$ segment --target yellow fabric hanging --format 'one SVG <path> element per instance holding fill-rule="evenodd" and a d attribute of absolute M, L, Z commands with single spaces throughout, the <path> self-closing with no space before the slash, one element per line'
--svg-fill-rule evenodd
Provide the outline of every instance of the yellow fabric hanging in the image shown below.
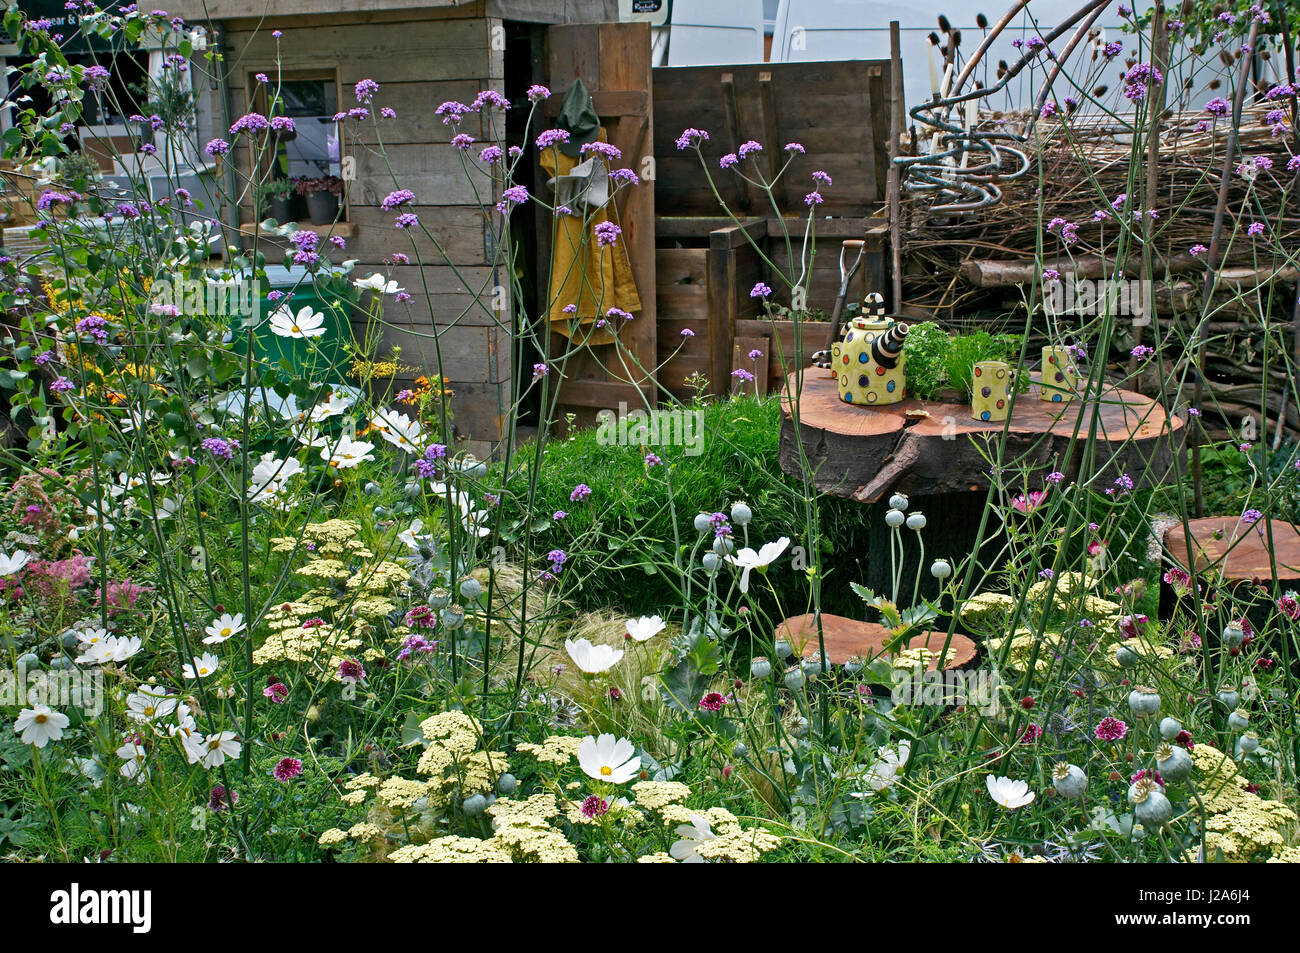
<path fill-rule="evenodd" d="M 612 343 L 617 336 L 611 329 L 617 324 L 595 329 L 591 325 L 603 319 L 610 308 L 617 308 L 635 315 L 642 307 L 624 242 L 621 237 L 613 246 L 602 247 L 596 243 L 593 231 L 596 225 L 608 221 L 618 224 L 613 196 L 604 206 L 592 212 L 585 226 L 587 230 L 584 242 L 582 209 L 573 209 L 579 214 L 558 216 L 555 232 L 547 318 L 553 331 L 568 336 L 575 320 L 583 327 L 579 339 L 593 345 Z M 567 156 L 555 149 L 545 149 L 539 161 L 548 178 L 568 174 L 584 159 Z M 566 305 L 577 305 L 577 314 L 564 313 Z M 601 128 L 598 135 L 600 141 L 606 141 L 605 129 Z"/>

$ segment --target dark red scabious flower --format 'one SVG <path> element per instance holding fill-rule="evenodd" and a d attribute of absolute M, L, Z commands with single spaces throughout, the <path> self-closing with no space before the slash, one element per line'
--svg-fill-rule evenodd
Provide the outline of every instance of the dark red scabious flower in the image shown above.
<path fill-rule="evenodd" d="M 1127 734 L 1128 726 L 1122 721 L 1111 716 L 1107 716 L 1095 727 L 1094 734 L 1099 740 L 1114 741 L 1122 740 Z"/>
<path fill-rule="evenodd" d="M 1191 734 L 1186 730 L 1182 730 L 1174 739 L 1176 743 L 1186 748 L 1189 752 L 1195 749 Z"/>
<path fill-rule="evenodd" d="M 1137 638 L 1150 619 L 1145 615 L 1126 615 L 1119 620 L 1118 627 L 1124 639 L 1130 639 Z"/>
<path fill-rule="evenodd" d="M 611 686 L 609 690 L 609 697 L 613 700 L 621 700 L 623 693 L 617 686 Z"/>
<path fill-rule="evenodd" d="M 1245 786 L 1244 790 L 1252 794 L 1258 794 L 1259 789 L 1257 785 L 1253 783 L 1249 783 Z"/>
<path fill-rule="evenodd" d="M 1275 665 L 1275 660 L 1271 658 L 1262 656 L 1255 661 L 1255 668 L 1259 670 L 1268 671 Z"/>
<path fill-rule="evenodd" d="M 1289 594 L 1281 596 L 1277 601 L 1278 608 L 1286 617 L 1292 620 L 1300 619 L 1300 602 L 1293 596 Z"/>
<path fill-rule="evenodd" d="M 1165 783 L 1159 771 L 1154 771 L 1143 769 L 1132 775 L 1131 782 L 1135 784 L 1139 781 L 1145 778 L 1149 778 L 1153 780 L 1163 788 Z"/>
<path fill-rule="evenodd" d="M 603 815 L 608 812 L 609 806 L 607 801 L 596 795 L 590 795 L 582 802 L 580 810 L 583 815 L 588 818 L 594 818 Z"/>
<path fill-rule="evenodd" d="M 1245 617 L 1235 620 L 1236 624 L 1243 630 L 1243 644 L 1248 645 L 1254 640 L 1257 634 L 1250 622 Z"/>
<path fill-rule="evenodd" d="M 699 707 L 706 711 L 713 712 L 721 711 L 726 702 L 724 696 L 717 692 L 709 692 L 699 701 Z"/>
<path fill-rule="evenodd" d="M 289 692 L 289 688 L 282 683 L 277 681 L 263 689 L 263 695 L 275 704 L 281 704 L 288 700 Z"/>
<path fill-rule="evenodd" d="M 1024 728 L 1020 737 L 1022 742 L 1031 743 L 1035 742 L 1042 737 L 1043 729 L 1040 725 L 1032 723 Z"/>
<path fill-rule="evenodd" d="M 215 812 L 219 812 L 227 809 L 238 802 L 238 794 L 232 790 L 228 792 L 224 785 L 217 785 L 211 790 L 208 805 L 209 809 Z"/>
<path fill-rule="evenodd" d="M 358 661 L 354 659 L 345 659 L 338 665 L 338 674 L 343 682 L 354 683 L 358 682 L 365 679 L 365 670 L 362 664 Z"/>
<path fill-rule="evenodd" d="M 1029 695 L 1021 699 L 1021 708 L 1028 710 L 1033 708 L 1035 704 L 1035 699 Z"/>
<path fill-rule="evenodd" d="M 291 757 L 285 757 L 278 762 L 273 771 L 274 778 L 283 783 L 286 783 L 296 778 L 302 774 L 302 764 L 301 760 Z"/>

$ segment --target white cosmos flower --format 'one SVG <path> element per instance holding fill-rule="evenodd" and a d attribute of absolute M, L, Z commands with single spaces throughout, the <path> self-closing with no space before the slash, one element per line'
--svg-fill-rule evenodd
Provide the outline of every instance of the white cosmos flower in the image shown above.
<path fill-rule="evenodd" d="M 14 724 L 14 729 L 24 744 L 31 744 L 38 748 L 44 748 L 49 741 L 58 741 L 69 724 L 68 717 L 43 705 L 37 705 L 32 708 L 21 710 Z"/>
<path fill-rule="evenodd" d="M 313 423 L 319 423 L 329 418 L 345 412 L 354 402 L 354 398 L 345 393 L 337 392 L 331 392 L 327 400 L 315 402 L 308 416 L 309 421 Z"/>
<path fill-rule="evenodd" d="M 432 541 L 432 534 L 421 535 L 424 525 L 421 519 L 414 518 L 408 529 L 398 534 L 398 540 L 404 544 L 411 553 L 419 553 L 421 549 Z"/>
<path fill-rule="evenodd" d="M 246 627 L 244 623 L 242 613 L 231 615 L 226 613 L 215 619 L 204 630 L 207 636 L 202 640 L 204 644 L 221 644 L 233 636 L 244 631 Z"/>
<path fill-rule="evenodd" d="M 565 645 L 566 652 L 581 671 L 587 674 L 600 674 L 608 671 L 621 660 L 624 654 L 623 650 L 600 644 L 593 645 L 587 638 L 575 640 L 566 640 Z"/>
<path fill-rule="evenodd" d="M 360 289 L 373 291 L 386 294 L 396 294 L 405 290 L 398 286 L 395 280 L 386 280 L 382 274 L 376 272 L 366 278 L 353 280 L 354 286 Z"/>
<path fill-rule="evenodd" d="M 16 550 L 9 556 L 0 550 L 0 577 L 16 574 L 26 565 L 30 558 L 29 553 L 23 550 Z"/>
<path fill-rule="evenodd" d="M 309 305 L 302 308 L 295 315 L 287 305 L 281 305 L 271 315 L 269 321 L 272 332 L 278 336 L 299 339 L 322 336 L 325 332 L 324 321 L 324 314 L 313 310 Z"/>
<path fill-rule="evenodd" d="M 867 789 L 849 792 L 854 796 L 861 798 L 887 789 L 895 784 L 902 769 L 910 755 L 910 741 L 904 740 L 899 743 L 898 748 L 882 747 L 878 749 L 878 760 L 868 767 L 858 775 L 858 780 L 865 783 Z"/>
<path fill-rule="evenodd" d="M 107 655 L 107 661 L 116 662 L 127 661 L 140 651 L 142 644 L 140 637 L 111 636 L 98 644 Z"/>
<path fill-rule="evenodd" d="M 135 740 L 134 736 L 129 735 L 125 737 L 124 742 L 115 752 L 124 762 L 119 769 L 120 774 L 128 780 L 137 777 L 143 771 L 146 754 L 145 748 Z"/>
<path fill-rule="evenodd" d="M 326 461 L 330 465 L 340 469 L 354 467 L 365 461 L 374 461 L 374 444 L 364 441 L 353 440 L 346 435 L 342 435 L 335 441 L 321 449 L 321 459 Z"/>
<path fill-rule="evenodd" d="M 167 726 L 168 734 L 174 737 L 180 737 L 183 743 L 188 745 L 192 739 L 200 738 L 195 720 L 188 705 L 182 702 L 176 707 L 176 724 Z"/>
<path fill-rule="evenodd" d="M 404 413 L 381 409 L 376 413 L 371 422 L 372 428 L 378 431 L 385 440 L 409 454 L 416 454 L 420 452 L 424 442 L 422 430 L 418 420 L 413 420 Z"/>
<path fill-rule="evenodd" d="M 748 547 L 743 548 L 737 553 L 726 557 L 728 562 L 742 569 L 739 587 L 742 593 L 747 593 L 749 584 L 749 577 L 751 570 L 756 569 L 763 570 L 780 556 L 789 545 L 791 539 L 783 536 L 778 541 L 764 544 L 758 552 Z"/>
<path fill-rule="evenodd" d="M 627 632 L 635 640 L 643 643 L 665 629 L 665 623 L 659 615 L 648 616 L 635 619 L 627 619 Z"/>
<path fill-rule="evenodd" d="M 613 734 L 602 734 L 598 737 L 588 736 L 581 740 L 578 753 L 580 767 L 590 778 L 615 784 L 623 784 L 636 776 L 640 769 L 641 758 L 634 755 L 634 747 L 628 739 L 616 739 Z"/>
<path fill-rule="evenodd" d="M 1013 780 L 1004 776 L 996 778 L 991 774 L 986 777 L 986 784 L 990 797 L 997 803 L 1008 810 L 1014 810 L 1029 804 L 1035 799 L 1035 793 L 1029 790 L 1027 782 L 1022 780 Z"/>
<path fill-rule="evenodd" d="M 216 656 L 211 653 L 205 653 L 201 656 L 196 657 L 192 660 L 193 664 L 187 663 L 182 667 L 185 679 L 201 679 L 213 674 L 219 667 L 219 661 Z"/>
<path fill-rule="evenodd" d="M 249 500 L 253 502 L 270 502 L 285 490 L 288 480 L 303 470 L 302 464 L 294 457 L 279 459 L 271 452 L 264 452 L 254 468 L 247 492 Z"/>
<path fill-rule="evenodd" d="M 489 525 L 490 516 L 488 512 L 474 508 L 471 501 L 463 497 L 456 499 L 462 514 L 462 522 L 466 531 L 475 535 L 480 538 L 490 535 L 491 529 Z"/>
<path fill-rule="evenodd" d="M 176 711 L 179 699 L 169 696 L 161 687 L 144 684 L 136 691 L 127 696 L 127 717 L 135 721 L 150 722 L 158 718 L 164 718 Z"/>
<path fill-rule="evenodd" d="M 691 814 L 689 824 L 678 825 L 675 830 L 680 839 L 674 842 L 669 849 L 670 856 L 683 863 L 706 863 L 707 861 L 697 853 L 698 845 L 716 838 L 707 820 L 699 815 Z"/>
<path fill-rule="evenodd" d="M 222 731 L 206 737 L 196 736 L 185 745 L 187 754 L 191 763 L 198 763 L 206 769 L 218 768 L 228 759 L 238 758 L 243 746 L 237 741 L 235 733 L 231 731 Z"/>
<path fill-rule="evenodd" d="M 81 645 L 82 653 L 74 660 L 79 664 L 103 665 L 113 662 L 124 662 L 139 652 L 142 644 L 139 637 L 109 636 Z"/>

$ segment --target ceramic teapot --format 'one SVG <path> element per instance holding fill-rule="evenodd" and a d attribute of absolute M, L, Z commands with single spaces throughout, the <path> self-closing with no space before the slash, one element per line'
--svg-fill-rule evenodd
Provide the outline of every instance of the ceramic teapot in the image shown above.
<path fill-rule="evenodd" d="M 843 402 L 868 406 L 876 406 L 897 403 L 905 399 L 905 357 L 903 346 L 908 330 L 907 324 L 886 317 L 882 296 L 873 292 L 864 303 L 864 316 L 853 319 L 845 329 L 841 340 L 831 346 L 831 368 L 835 373 L 838 393 Z"/>

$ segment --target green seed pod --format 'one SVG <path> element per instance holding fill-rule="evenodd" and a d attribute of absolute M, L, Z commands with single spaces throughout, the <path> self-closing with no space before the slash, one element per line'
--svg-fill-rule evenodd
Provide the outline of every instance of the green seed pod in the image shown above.
<path fill-rule="evenodd" d="M 1237 748 L 1243 754 L 1250 754 L 1257 750 L 1259 746 L 1259 740 L 1256 733 L 1247 731 L 1237 740 Z"/>
<path fill-rule="evenodd" d="M 1053 785 L 1057 793 L 1061 796 L 1068 799 L 1076 799 L 1080 797 L 1086 792 L 1087 784 L 1087 778 L 1082 769 L 1075 765 L 1063 762 L 1057 764 L 1053 770 Z"/>
<path fill-rule="evenodd" d="M 752 519 L 752 510 L 744 501 L 739 501 L 732 506 L 730 513 L 731 521 L 738 526 L 746 526 Z"/>
<path fill-rule="evenodd" d="M 906 510 L 908 505 L 908 498 L 902 494 L 894 494 L 889 499 L 888 504 L 890 508 L 902 511 Z"/>
<path fill-rule="evenodd" d="M 1223 706 L 1231 710 L 1235 710 L 1238 706 L 1240 702 L 1240 694 L 1235 690 L 1228 687 L 1224 687 L 1219 690 L 1216 697 Z"/>
<path fill-rule="evenodd" d="M 483 794 L 474 794 L 464 800 L 462 806 L 463 811 L 466 816 L 473 817 L 481 815 L 488 806 L 488 800 Z"/>
<path fill-rule="evenodd" d="M 702 534 L 708 531 L 711 525 L 711 514 L 701 512 L 695 517 L 693 525 L 697 532 Z"/>
<path fill-rule="evenodd" d="M 945 560 L 940 559 L 934 561 L 930 568 L 931 575 L 935 578 L 941 580 L 948 578 L 952 573 L 952 566 Z"/>
<path fill-rule="evenodd" d="M 1163 744 L 1157 752 L 1157 769 L 1167 782 L 1180 783 L 1186 780 L 1191 775 L 1193 764 L 1189 754 L 1184 747 Z"/>
<path fill-rule="evenodd" d="M 1134 816 L 1146 827 L 1157 827 L 1166 824 L 1172 815 L 1172 804 L 1164 794 L 1153 787 L 1140 802 L 1134 803 Z"/>
<path fill-rule="evenodd" d="M 751 659 L 750 672 L 752 678 L 759 679 L 766 679 L 770 677 L 772 672 L 772 665 L 768 658 L 761 656 L 756 656 Z"/>
<path fill-rule="evenodd" d="M 1236 731 L 1245 731 L 1249 726 L 1249 714 L 1240 708 L 1232 712 L 1227 719 L 1229 727 Z"/>
<path fill-rule="evenodd" d="M 788 668 L 785 673 L 783 679 L 783 683 L 788 690 L 796 691 L 802 688 L 805 682 L 805 677 L 803 669 L 799 665 L 795 665 Z"/>
<path fill-rule="evenodd" d="M 1130 668 L 1134 666 L 1138 663 L 1140 658 L 1138 654 L 1130 648 L 1121 644 L 1116 647 L 1116 661 L 1122 668 Z"/>
<path fill-rule="evenodd" d="M 1222 632 L 1222 640 L 1224 645 L 1231 648 L 1240 646 L 1244 640 L 1244 632 L 1241 626 L 1234 622 L 1227 625 Z"/>
<path fill-rule="evenodd" d="M 775 641 L 774 648 L 775 655 L 777 659 L 784 659 L 788 657 L 792 654 L 792 647 L 789 641 L 783 638 L 779 638 Z"/>
<path fill-rule="evenodd" d="M 518 786 L 518 782 L 514 775 L 506 773 L 500 776 L 497 783 L 497 789 L 502 794 L 508 796 L 514 793 Z"/>
<path fill-rule="evenodd" d="M 460 593 L 463 597 L 471 602 L 478 599 L 482 592 L 482 587 L 478 580 L 471 576 L 464 579 L 461 583 L 459 589 Z"/>
<path fill-rule="evenodd" d="M 1173 741 L 1183 730 L 1180 722 L 1171 716 L 1167 716 L 1161 720 L 1159 727 L 1159 731 L 1163 740 L 1168 741 Z"/>
<path fill-rule="evenodd" d="M 885 515 L 885 524 L 891 528 L 897 528 L 903 525 L 906 519 L 905 515 L 901 510 L 895 509 L 890 509 Z"/>
<path fill-rule="evenodd" d="M 1133 716 L 1147 716 L 1156 714 L 1159 710 L 1161 705 L 1161 697 L 1152 688 L 1145 686 L 1138 686 L 1128 695 L 1128 703 Z"/>
<path fill-rule="evenodd" d="M 451 594 L 448 590 L 441 588 L 435 588 L 430 593 L 428 601 L 429 606 L 434 609 L 441 609 L 450 604 L 451 598 Z"/>

